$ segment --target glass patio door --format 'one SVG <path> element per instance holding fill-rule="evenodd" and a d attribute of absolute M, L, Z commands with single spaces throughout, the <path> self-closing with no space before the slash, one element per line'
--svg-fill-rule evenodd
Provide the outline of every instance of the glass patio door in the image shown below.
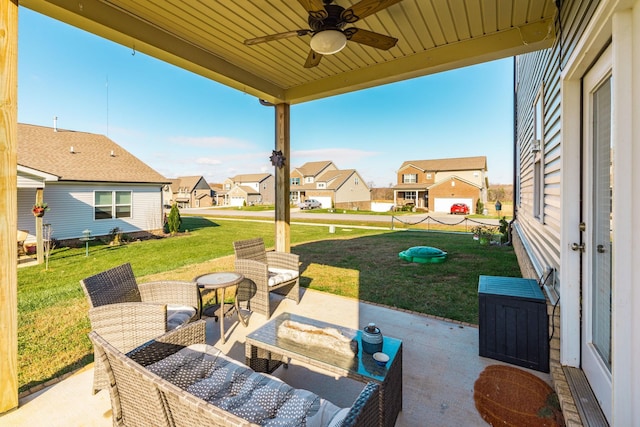
<path fill-rule="evenodd" d="M 612 110 L 611 73 L 611 53 L 609 48 L 584 78 L 583 92 L 584 112 L 583 123 L 584 127 L 583 156 L 583 220 L 585 225 L 583 236 L 584 251 L 582 261 L 582 367 L 606 417 L 611 421 L 611 363 L 612 359 L 611 334 L 612 252 L 613 226 L 612 218 L 613 176 L 613 158 L 614 142 L 611 136 Z"/>

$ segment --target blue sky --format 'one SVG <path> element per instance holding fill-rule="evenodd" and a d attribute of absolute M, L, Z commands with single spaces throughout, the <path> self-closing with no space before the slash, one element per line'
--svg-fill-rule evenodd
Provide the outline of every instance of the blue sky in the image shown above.
<path fill-rule="evenodd" d="M 222 182 L 225 178 L 244 173 L 274 172 L 269 160 L 274 144 L 274 113 L 272 108 L 261 106 L 256 98 L 98 37 L 20 7 L 19 32 L 18 120 L 22 123 L 51 126 L 56 115 L 59 128 L 104 134 L 168 178 L 190 175 L 202 175 L 210 182 Z M 295 167 L 309 161 L 332 160 L 340 169 L 357 169 L 365 181 L 379 187 L 396 183 L 396 172 L 403 161 L 485 155 L 488 160 L 488 175 L 491 183 L 512 183 L 513 97 L 512 58 L 291 106 L 291 165 Z"/>

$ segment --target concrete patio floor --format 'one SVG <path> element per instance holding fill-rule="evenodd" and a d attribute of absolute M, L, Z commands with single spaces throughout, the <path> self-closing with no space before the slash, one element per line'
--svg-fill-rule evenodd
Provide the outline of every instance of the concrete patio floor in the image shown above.
<path fill-rule="evenodd" d="M 474 382 L 482 370 L 488 365 L 504 363 L 478 356 L 478 328 L 471 326 L 463 325 L 422 315 L 395 310 L 312 290 L 305 290 L 299 305 L 289 300 L 278 299 L 274 317 L 282 312 L 290 312 L 356 329 L 374 321 L 384 334 L 403 340 L 403 407 L 395 426 L 402 427 L 429 426 L 487 426 L 474 407 L 473 392 Z M 93 364 L 60 382 L 22 399 L 18 408 L 0 416 L 0 426 L 112 426 L 109 395 L 106 391 L 91 395 Z M 279 368 L 274 374 L 295 387 L 309 389 L 341 406 L 350 406 L 362 387 L 361 383 L 345 378 L 336 378 L 319 370 L 311 370 L 292 361 L 288 369 Z M 226 343 L 221 345 L 219 326 L 213 319 L 207 319 L 207 341 L 243 363 L 245 335 L 265 323 L 264 315 L 252 314 L 246 329 L 237 320 L 236 315 L 225 319 Z M 549 383 L 549 375 L 529 370 Z"/>

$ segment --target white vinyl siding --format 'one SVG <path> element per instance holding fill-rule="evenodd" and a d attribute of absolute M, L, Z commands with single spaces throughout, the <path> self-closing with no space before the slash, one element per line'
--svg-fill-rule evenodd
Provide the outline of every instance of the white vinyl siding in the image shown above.
<path fill-rule="evenodd" d="M 561 130 L 561 93 L 560 74 L 589 18 L 599 3 L 595 2 L 563 2 L 562 12 L 563 28 L 562 44 L 556 42 L 552 48 L 518 56 L 516 60 L 517 148 L 516 146 L 518 172 L 515 188 L 517 192 L 515 196 L 519 205 L 517 229 L 525 242 L 530 256 L 539 276 L 543 275 L 547 267 L 560 268 L 561 206 L 561 167 L 562 163 Z M 534 140 L 534 128 L 535 102 L 542 86 L 543 113 L 541 147 L 545 152 L 540 164 L 540 180 L 542 184 L 539 188 L 534 185 L 535 179 L 534 163 L 532 155 L 532 144 Z M 543 195 L 539 212 L 545 222 L 541 222 L 534 214 L 534 194 Z M 556 285 L 559 289 L 561 284 L 557 281 Z"/>
<path fill-rule="evenodd" d="M 524 107 L 517 109 L 518 156 L 519 173 L 516 187 L 519 191 L 516 196 L 520 204 L 518 219 L 524 239 L 528 241 L 531 256 L 535 258 L 534 264 L 540 277 L 546 267 L 558 268 L 560 264 L 560 149 L 560 89 L 558 81 L 545 82 L 545 90 L 541 91 L 543 75 L 557 72 L 557 62 L 550 59 L 558 53 L 551 48 L 518 57 L 517 65 L 518 75 L 518 87 L 517 104 Z M 541 125 L 542 131 L 540 149 L 545 149 L 544 156 L 535 155 L 533 148 L 535 137 L 535 107 L 537 96 L 541 96 L 543 115 Z M 536 173 L 536 159 L 538 169 Z"/>
<path fill-rule="evenodd" d="M 533 216 L 543 223 L 544 223 L 544 131 L 544 92 L 541 88 L 534 103 L 534 118 L 532 148 L 532 159 L 534 163 L 533 192 Z"/>
<path fill-rule="evenodd" d="M 335 191 L 335 203 L 354 202 L 364 202 L 362 201 L 370 202 L 371 198 L 371 191 L 356 171 Z M 356 179 L 360 183 L 356 186 Z"/>
<path fill-rule="evenodd" d="M 116 226 L 126 233 L 142 231 L 150 231 L 162 229 L 162 198 L 160 185 L 130 184 L 87 184 L 47 183 L 43 195 L 50 208 L 44 217 L 44 223 L 51 224 L 53 237 L 59 240 L 77 238 L 82 237 L 82 230 L 89 229 L 96 236 L 106 235 Z M 94 191 L 122 191 L 131 193 L 131 217 L 94 220 Z M 19 228 L 24 229 L 35 235 L 35 222 L 31 213 L 31 207 L 35 198 L 35 189 L 20 189 L 19 194 Z"/>

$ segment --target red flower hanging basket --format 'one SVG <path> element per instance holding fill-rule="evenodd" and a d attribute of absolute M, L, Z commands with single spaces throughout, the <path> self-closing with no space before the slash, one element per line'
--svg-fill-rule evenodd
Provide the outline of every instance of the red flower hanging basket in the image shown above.
<path fill-rule="evenodd" d="M 36 217 L 43 217 L 46 211 L 49 209 L 47 204 L 45 203 L 38 203 L 40 204 L 35 204 L 32 208 L 33 215 Z"/>

